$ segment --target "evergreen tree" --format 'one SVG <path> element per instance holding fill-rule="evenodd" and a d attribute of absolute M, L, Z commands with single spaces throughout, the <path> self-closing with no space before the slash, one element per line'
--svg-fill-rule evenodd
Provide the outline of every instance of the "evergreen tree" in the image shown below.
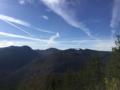
<path fill-rule="evenodd" d="M 80 82 L 82 83 L 80 83 L 82 87 L 82 89 L 80 90 L 104 90 L 105 89 L 104 85 L 105 86 L 104 80 L 104 76 L 102 68 L 101 69 L 102 64 L 100 59 L 99 56 L 95 55 L 95 56 L 91 58 L 91 59 L 85 67 L 83 67 L 83 68 L 80 72 Z"/>
<path fill-rule="evenodd" d="M 119 90 L 120 88 L 120 35 L 116 35 L 117 39 L 116 38 L 115 44 L 116 46 L 112 49 L 112 53 L 111 58 L 108 62 L 106 72 L 106 76 L 105 80 L 106 84 L 106 89 L 109 90 Z"/>

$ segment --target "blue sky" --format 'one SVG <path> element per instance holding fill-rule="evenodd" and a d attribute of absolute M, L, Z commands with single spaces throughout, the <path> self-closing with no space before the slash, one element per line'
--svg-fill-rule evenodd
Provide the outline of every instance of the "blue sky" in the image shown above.
<path fill-rule="evenodd" d="M 120 0 L 0 0 L 0 47 L 4 47 L 13 45 L 20 46 L 24 45 L 28 45 L 35 49 L 44 49 L 48 48 L 53 47 L 61 49 L 73 48 L 77 48 L 100 50 L 111 50 L 111 47 L 114 46 L 114 40 L 113 36 L 115 32 L 119 31 L 120 25 Z"/>

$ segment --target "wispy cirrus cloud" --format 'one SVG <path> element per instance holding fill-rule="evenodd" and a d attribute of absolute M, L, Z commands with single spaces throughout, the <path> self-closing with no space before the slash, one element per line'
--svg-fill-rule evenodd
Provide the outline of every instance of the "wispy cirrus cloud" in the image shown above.
<path fill-rule="evenodd" d="M 115 33 L 118 29 L 119 27 L 120 29 L 120 0 L 114 0 L 113 9 L 112 14 L 112 18 L 110 26 L 112 28 L 112 32 Z"/>
<path fill-rule="evenodd" d="M 25 4 L 25 0 L 18 0 L 18 1 L 20 5 L 24 5 Z"/>
<path fill-rule="evenodd" d="M 16 25 L 20 25 L 28 27 L 32 26 L 28 23 L 22 20 L 8 16 L 0 14 L 0 20 L 1 20 L 13 27 L 16 28 L 16 29 L 21 31 L 25 33 L 30 36 L 32 36 L 32 34 L 26 31 L 18 26 Z"/>
<path fill-rule="evenodd" d="M 14 45 L 19 45 L 17 46 L 22 45 L 20 46 L 25 45 L 29 45 L 36 49 L 44 49 L 52 47 L 54 47 L 62 49 L 74 48 L 78 49 L 77 48 L 79 49 L 80 47 L 84 49 L 88 48 L 91 49 L 105 51 L 111 51 L 111 50 L 114 45 L 114 40 L 80 40 L 64 41 L 56 41 L 56 39 L 60 37 L 59 33 L 55 33 L 57 34 L 51 36 L 50 38 L 46 39 L 40 39 L 28 37 L 20 35 L 18 35 L 10 33 L 0 32 L 0 36 L 10 37 L 13 38 L 17 38 L 29 40 L 30 41 L 20 41 L 22 42 L 14 41 L 0 41 L 0 47 L 4 47 Z"/>
<path fill-rule="evenodd" d="M 18 30 L 19 30 L 23 32 L 32 37 L 33 35 L 30 33 L 21 28 L 15 24 L 5 20 L 2 20 L 12 26 Z"/>
<path fill-rule="evenodd" d="M 37 43 L 38 42 L 45 45 L 44 49 L 45 48 L 50 48 L 52 45 L 53 47 L 56 42 L 57 44 L 56 39 L 59 38 L 60 34 L 59 36 L 59 33 L 55 33 L 57 34 L 51 36 L 50 38 L 46 39 L 42 39 L 29 37 L 21 35 L 11 34 L 13 33 L 0 32 L 0 36 L 2 36 L 14 38 L 24 39 L 34 41 Z M 9 44 L 9 46 L 12 45 L 17 45 L 13 43 L 11 43 L 1 42 L 1 46 L 4 44 Z"/>
<path fill-rule="evenodd" d="M 75 8 L 70 8 L 69 4 L 70 5 L 74 5 L 78 3 L 80 3 L 80 1 L 78 0 L 73 1 L 71 0 L 40 0 L 41 2 L 54 12 L 61 17 L 70 25 L 83 31 L 84 32 L 90 37 L 94 38 L 90 31 L 90 29 L 76 18 L 76 13 L 74 9 Z M 32 5 L 33 1 L 34 0 L 18 0 L 20 4 L 31 3 Z M 44 15 L 41 17 L 46 20 L 48 20 L 48 16 Z"/>
<path fill-rule="evenodd" d="M 25 36 L 13 34 L 10 33 L 0 32 L 0 35 L 9 37 L 16 38 L 25 39 L 34 41 L 46 43 L 47 47 L 49 47 L 53 45 L 56 41 L 55 42 L 56 38 L 60 37 L 59 36 L 59 33 L 57 33 L 50 31 L 42 29 L 32 26 L 31 25 L 31 24 L 22 20 L 18 19 L 8 16 L 4 15 L 0 15 L 0 20 L 1 20 L 8 24 L 12 26 L 18 30 L 19 30 L 27 34 L 29 36 Z M 33 35 L 20 27 L 17 25 L 21 25 L 28 28 L 32 28 L 32 29 L 37 31 L 46 33 L 53 34 L 50 38 L 46 39 L 33 38 Z M 3 44 L 2 42 L 1 44 Z"/>
<path fill-rule="evenodd" d="M 33 3 L 34 0 L 18 0 L 18 3 L 21 5 L 25 5 L 27 3 L 31 3 L 29 4 Z"/>
<path fill-rule="evenodd" d="M 35 38 L 28 37 L 26 36 L 18 35 L 10 33 L 0 32 L 0 36 L 3 36 L 15 38 L 25 39 L 34 41 L 47 42 L 49 40 Z"/>
<path fill-rule="evenodd" d="M 58 15 L 64 19 L 68 24 L 85 32 L 89 37 L 93 37 L 93 36 L 90 31 L 89 28 L 84 25 L 82 25 L 84 24 L 79 21 L 78 20 L 76 17 L 76 11 L 75 13 L 74 8 L 70 8 L 68 4 L 71 1 L 65 0 L 41 0 L 43 3 L 45 5 Z"/>
<path fill-rule="evenodd" d="M 49 47 L 50 46 L 55 43 L 55 40 L 60 37 L 60 35 L 57 31 L 57 33 L 49 38 L 47 44 L 48 42 Z"/>
<path fill-rule="evenodd" d="M 8 16 L 1 14 L 0 15 L 0 20 L 7 21 L 12 23 L 21 25 L 29 27 L 30 25 L 30 24 L 22 20 Z"/>
<path fill-rule="evenodd" d="M 32 28 L 32 29 L 37 31 L 51 34 L 56 34 L 54 32 L 47 30 L 36 27 L 32 26 L 30 23 L 20 19 L 15 18 L 1 14 L 0 15 L 0 20 L 1 20 L 12 26 L 17 29 L 25 33 L 30 36 L 34 36 L 32 34 L 23 29 L 16 25 L 20 25 L 28 28 Z M 44 15 L 44 19 L 45 18 L 47 19 L 47 15 L 46 17 Z"/>
<path fill-rule="evenodd" d="M 45 20 L 48 20 L 50 18 L 48 16 L 44 15 L 40 16 Z"/>
<path fill-rule="evenodd" d="M 51 34 L 55 34 L 55 32 L 50 31 L 43 29 L 34 27 L 35 30 L 42 32 Z"/>

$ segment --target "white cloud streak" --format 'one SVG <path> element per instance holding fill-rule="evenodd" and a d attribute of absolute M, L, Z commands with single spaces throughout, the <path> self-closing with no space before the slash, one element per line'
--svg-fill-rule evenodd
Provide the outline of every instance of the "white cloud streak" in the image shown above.
<path fill-rule="evenodd" d="M 59 37 L 59 33 L 57 33 L 55 34 L 54 32 L 42 29 L 34 27 L 31 27 L 31 24 L 22 20 L 18 19 L 8 16 L 0 14 L 0 20 L 1 20 L 10 25 L 18 30 L 19 30 L 27 34 L 28 36 L 29 34 L 29 37 L 20 35 L 12 34 L 10 33 L 0 32 L 0 35 L 14 38 L 18 38 L 30 40 L 35 41 L 42 42 L 48 44 L 48 47 L 51 46 L 56 42 L 55 39 Z M 23 27 L 31 28 L 40 32 L 48 33 L 50 34 L 54 34 L 56 35 L 52 35 L 48 40 L 35 38 L 31 38 L 34 36 L 32 34 L 26 31 L 18 26 L 17 27 L 17 23 L 19 25 L 25 26 Z M 3 44 L 7 44 L 2 42 L 1 45 L 2 46 Z"/>
<path fill-rule="evenodd" d="M 7 21 L 12 23 L 21 25 L 29 27 L 30 25 L 30 24 L 26 22 L 19 19 L 13 18 L 12 17 L 0 14 L 0 20 Z"/>
<path fill-rule="evenodd" d="M 89 37 L 93 37 L 89 29 L 90 28 L 88 28 L 80 22 L 78 21 L 76 17 L 76 12 L 75 14 L 74 9 L 69 7 L 67 3 L 69 2 L 66 0 L 41 0 L 45 5 L 58 15 L 62 17 L 68 24 L 85 32 Z"/>
<path fill-rule="evenodd" d="M 53 35 L 48 39 L 41 39 L 28 37 L 26 36 L 18 35 L 10 33 L 0 32 L 0 36 L 10 37 L 13 38 L 17 38 L 29 40 L 34 41 L 37 43 L 38 42 L 42 44 L 43 45 L 44 44 L 45 45 L 44 48 L 50 48 L 50 47 L 55 45 L 57 42 L 55 40 L 60 37 L 59 33 L 57 33 L 54 35 Z M 4 44 L 6 43 L 1 43 L 1 46 Z M 14 44 L 15 43 L 12 44 L 13 46 Z M 8 44 L 8 43 L 7 42 L 7 44 Z M 16 45 L 17 44 L 15 44 L 15 45 Z"/>
<path fill-rule="evenodd" d="M 55 40 L 60 37 L 59 33 L 57 33 L 49 38 L 50 39 L 45 40 L 47 39 L 40 39 L 28 37 L 19 35 L 12 34 L 10 33 L 0 32 L 0 36 L 2 36 L 14 38 L 17 38 L 29 40 L 31 41 L 20 41 L 22 42 L 14 41 L 0 41 L 0 47 L 4 47 L 14 45 L 20 46 L 25 45 L 30 45 L 32 48 L 37 49 L 44 49 L 48 48 L 53 47 L 61 49 L 76 48 L 76 49 L 80 48 L 85 49 L 87 48 L 95 50 L 106 51 L 110 51 L 113 49 L 111 48 L 115 46 L 115 45 L 113 40 L 83 40 L 67 41 L 60 41 L 56 42 Z"/>
<path fill-rule="evenodd" d="M 0 32 L 0 35 L 3 36 L 15 38 L 25 39 L 35 41 L 46 42 L 47 44 L 48 40 L 43 39 L 33 38 L 25 36 L 13 34 L 10 33 Z"/>
<path fill-rule="evenodd" d="M 34 29 L 40 32 L 48 33 L 51 34 L 55 34 L 55 32 L 49 31 L 47 30 L 34 27 Z"/>
<path fill-rule="evenodd" d="M 0 20 L 1 20 L 7 23 L 17 29 L 25 33 L 30 36 L 34 36 L 32 34 L 28 32 L 17 26 L 18 25 L 16 24 L 21 25 L 25 27 L 34 29 L 35 30 L 41 32 L 52 34 L 54 34 L 54 32 L 43 29 L 42 29 L 35 27 L 32 26 L 32 28 L 31 25 L 31 24 L 25 21 L 15 18 L 8 16 L 0 14 Z M 47 17 L 47 16 L 46 15 L 46 17 Z"/>
<path fill-rule="evenodd" d="M 23 26 L 30 27 L 30 24 L 24 21 L 14 18 L 4 15 L 0 15 L 0 20 L 1 20 L 8 24 L 12 26 L 18 30 L 22 31 L 23 32 L 32 37 L 32 36 L 33 35 L 28 32 L 17 26 L 16 24 L 18 24 Z"/>
<path fill-rule="evenodd" d="M 33 0 L 18 0 L 18 3 L 21 5 L 25 5 L 27 3 L 31 4 L 35 1 Z"/>
<path fill-rule="evenodd" d="M 3 20 L 5 21 L 3 22 L 5 22 L 17 29 L 23 32 L 32 37 L 33 35 L 19 27 L 13 23 L 12 23 L 8 21 Z"/>

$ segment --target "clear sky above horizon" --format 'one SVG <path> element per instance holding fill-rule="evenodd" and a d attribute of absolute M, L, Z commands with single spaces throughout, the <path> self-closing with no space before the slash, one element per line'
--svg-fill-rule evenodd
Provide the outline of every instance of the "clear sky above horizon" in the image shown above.
<path fill-rule="evenodd" d="M 114 40 L 113 36 L 116 32 L 120 30 L 120 0 L 0 0 L 0 47 L 4 47 L 13 45 L 18 46 L 26 45 L 30 46 L 35 49 L 44 49 L 52 47 L 61 49 L 74 48 L 78 48 L 100 50 L 111 50 L 112 46 L 114 46 Z"/>

